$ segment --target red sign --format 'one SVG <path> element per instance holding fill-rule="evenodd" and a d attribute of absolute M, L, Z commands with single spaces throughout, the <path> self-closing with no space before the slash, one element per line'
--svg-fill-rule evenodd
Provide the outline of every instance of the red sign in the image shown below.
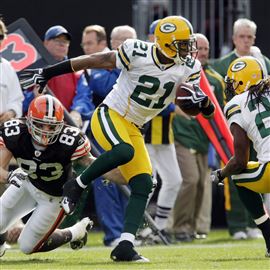
<path fill-rule="evenodd" d="M 2 45 L 0 49 L 1 52 L 8 51 L 9 51 L 9 54 L 14 56 L 10 61 L 10 62 L 13 67 L 17 72 L 36 62 L 38 58 L 37 57 L 38 55 L 36 50 L 34 46 L 25 40 L 23 36 L 16 33 L 12 33 L 14 34 L 9 34 L 7 38 L 2 42 Z"/>

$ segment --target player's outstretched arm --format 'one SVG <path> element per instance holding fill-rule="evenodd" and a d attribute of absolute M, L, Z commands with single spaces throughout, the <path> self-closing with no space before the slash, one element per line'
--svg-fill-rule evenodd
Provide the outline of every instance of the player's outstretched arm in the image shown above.
<path fill-rule="evenodd" d="M 47 82 L 49 80 L 53 77 L 64 74 L 86 69 L 92 68 L 96 68 L 111 69 L 116 67 L 116 51 L 109 51 L 111 52 L 97 53 L 90 55 L 85 55 L 74 58 L 60 62 L 54 65 L 43 68 L 35 69 L 27 69 L 21 72 L 20 77 L 20 81 L 22 88 L 27 89 L 36 85 L 40 86 L 39 92 L 41 93 Z"/>

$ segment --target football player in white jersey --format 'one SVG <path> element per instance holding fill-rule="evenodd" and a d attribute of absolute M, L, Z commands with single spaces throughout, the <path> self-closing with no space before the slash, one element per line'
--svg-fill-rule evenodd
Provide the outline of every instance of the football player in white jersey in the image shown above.
<path fill-rule="evenodd" d="M 111 259 L 118 261 L 129 261 L 148 262 L 149 260 L 138 254 L 134 249 L 133 245 L 136 233 L 142 219 L 148 197 L 152 187 L 152 170 L 150 161 L 140 129 L 144 124 L 155 116 L 167 106 L 174 101 L 177 87 L 183 82 L 199 83 L 201 64 L 191 56 L 196 52 L 196 42 L 190 22 L 179 16 L 170 16 L 161 20 L 155 30 L 156 43 L 150 43 L 135 39 L 128 39 L 115 51 L 82 56 L 39 70 L 27 70 L 21 74 L 21 83 L 24 88 L 37 84 L 43 88 L 49 78 L 68 72 L 91 68 L 120 68 L 122 72 L 112 90 L 99 107 L 95 110 L 91 122 L 91 129 L 97 141 L 105 150 L 80 176 L 66 184 L 64 188 L 64 197 L 62 205 L 67 214 L 72 213 L 82 192 L 91 181 L 113 168 L 119 167 L 120 170 L 131 190 L 131 194 L 126 212 L 124 227 L 120 242 L 111 253 Z M 214 107 L 208 98 L 198 89 L 194 94 L 195 100 L 187 99 L 187 105 L 200 108 L 204 115 L 212 115 Z"/>
<path fill-rule="evenodd" d="M 213 172 L 212 180 L 216 182 L 220 182 L 226 177 L 231 176 L 237 188 L 240 198 L 250 213 L 258 227 L 262 232 L 267 247 L 266 257 L 270 257 L 270 220 L 268 215 L 265 211 L 260 193 L 270 193 L 270 88 L 270 82 L 269 78 L 264 78 L 263 68 L 260 62 L 256 58 L 249 56 L 238 58 L 231 63 L 228 69 L 225 81 L 227 86 L 225 92 L 228 102 L 225 107 L 224 111 L 234 139 L 234 155 L 229 161 L 224 168 Z M 257 153 L 258 162 L 249 161 L 249 149 L 251 140 Z"/>

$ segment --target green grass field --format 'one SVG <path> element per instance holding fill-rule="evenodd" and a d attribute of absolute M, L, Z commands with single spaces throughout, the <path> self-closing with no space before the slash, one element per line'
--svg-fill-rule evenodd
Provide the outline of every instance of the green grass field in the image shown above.
<path fill-rule="evenodd" d="M 240 269 L 270 269 L 270 259 L 264 257 L 265 249 L 264 241 L 262 239 L 258 240 L 250 240 L 234 241 L 230 239 L 227 231 L 223 230 L 213 230 L 210 234 L 207 240 L 197 240 L 190 243 L 181 243 L 169 246 L 158 245 L 136 248 L 140 253 L 152 261 L 146 264 L 138 263 L 118 263 L 112 262 L 109 258 L 111 248 L 104 247 L 102 243 L 102 233 L 93 232 L 89 234 L 89 240 L 87 246 L 78 251 L 73 251 L 67 246 L 48 253 L 41 253 L 30 255 L 25 255 L 20 252 L 16 245 L 6 252 L 5 256 L 0 259 L 0 270 L 13 269 L 25 269 L 30 270 L 39 269 L 46 269 L 50 270 L 61 269 L 69 270 L 78 269 L 100 270 L 107 269 L 173 269 Z"/>

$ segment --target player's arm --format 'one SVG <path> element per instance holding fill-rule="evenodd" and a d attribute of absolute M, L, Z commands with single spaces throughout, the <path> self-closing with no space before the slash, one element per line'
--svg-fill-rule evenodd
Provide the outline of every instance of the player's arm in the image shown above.
<path fill-rule="evenodd" d="M 89 55 L 85 55 L 70 59 L 70 63 L 72 71 L 77 71 L 92 68 L 94 68 L 111 69 L 116 67 L 116 52 L 114 51 L 111 51 L 107 52 L 102 52 Z"/>
<path fill-rule="evenodd" d="M 233 122 L 230 128 L 230 129 L 234 139 L 234 155 L 229 161 L 224 168 L 219 171 L 221 180 L 229 176 L 240 173 L 246 168 L 249 159 L 249 155 L 250 141 L 246 133 L 238 124 L 234 123 Z"/>
<path fill-rule="evenodd" d="M 92 68 L 96 68 L 111 69 L 116 67 L 116 51 L 105 52 L 97 53 L 89 55 L 85 55 L 74 58 L 60 62 L 54 65 L 41 69 L 28 69 L 20 73 L 20 81 L 22 88 L 27 89 L 35 85 L 40 85 L 40 89 L 42 90 L 46 84 L 49 79 L 56 76 L 81 70 Z"/>

